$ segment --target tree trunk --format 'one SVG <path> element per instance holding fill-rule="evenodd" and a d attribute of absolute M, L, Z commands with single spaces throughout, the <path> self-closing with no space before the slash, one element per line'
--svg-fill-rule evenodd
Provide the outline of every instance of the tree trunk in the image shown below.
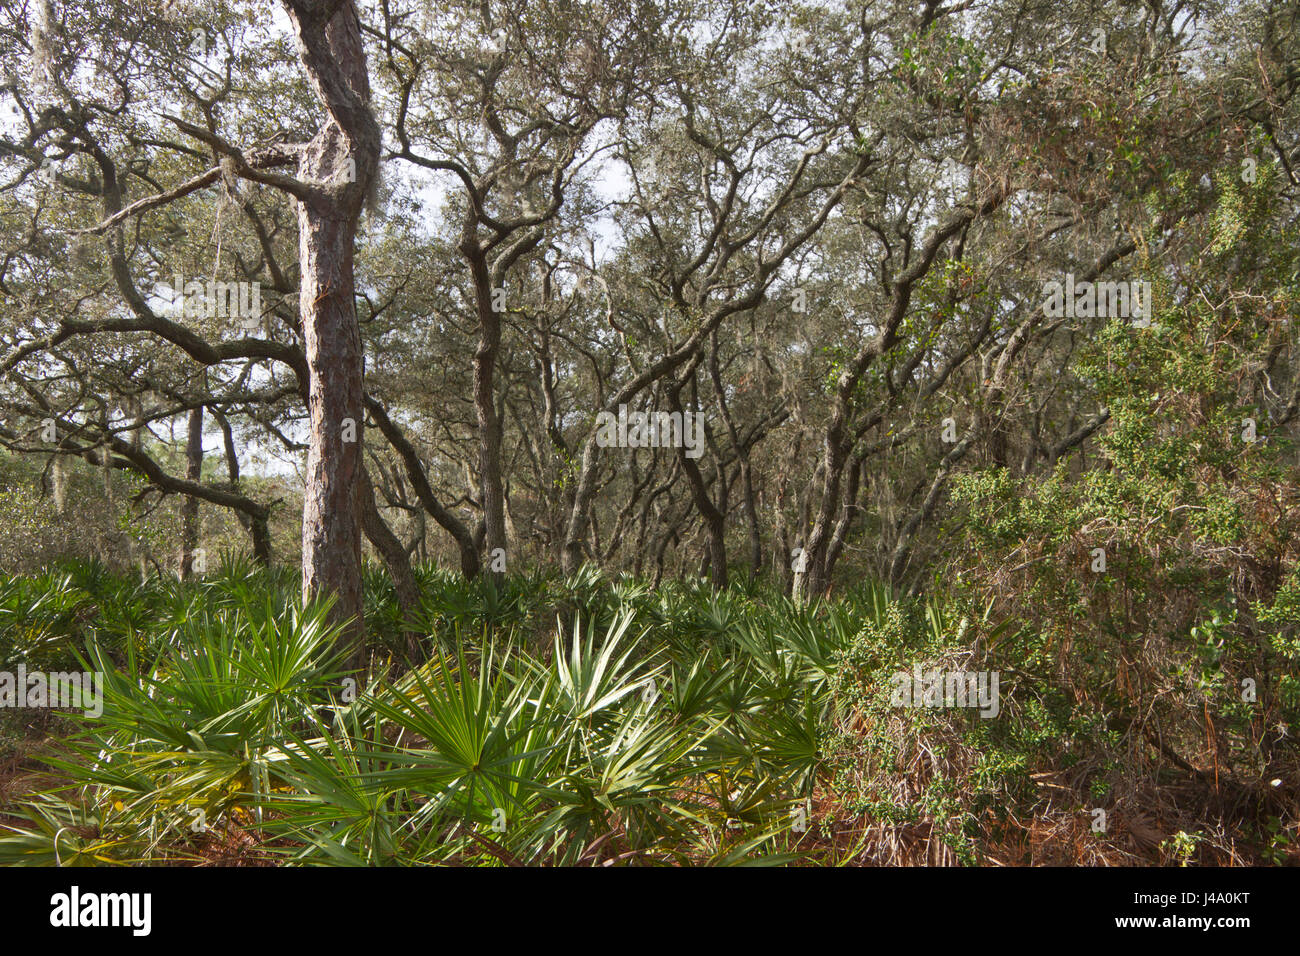
<path fill-rule="evenodd" d="M 492 556 L 497 549 L 506 550 L 506 536 L 504 505 L 504 489 L 501 468 L 502 427 L 495 403 L 494 375 L 501 337 L 500 315 L 495 309 L 495 297 L 486 260 L 477 242 L 469 232 L 473 225 L 472 218 L 460 249 L 469 261 L 475 284 L 480 336 L 474 359 L 474 398 L 480 441 L 480 483 L 489 571 L 494 581 L 500 582 L 502 575 L 492 570 Z"/>
<path fill-rule="evenodd" d="M 255 561 L 263 567 L 271 567 L 271 552 L 269 526 L 269 512 L 265 512 L 255 517 L 245 511 L 236 509 L 235 514 L 241 526 L 250 533 Z M 240 492 L 240 472 L 238 458 L 235 447 L 233 432 L 227 419 L 220 409 L 213 407 L 212 413 L 222 432 L 225 457 L 229 483 L 232 491 Z"/>
<path fill-rule="evenodd" d="M 842 480 L 848 454 L 843 437 L 844 408 L 842 402 L 834 408 L 823 446 L 823 466 L 824 487 L 817 516 L 805 546 L 806 576 L 796 584 L 795 595 L 797 600 L 804 601 L 822 594 L 829 584 L 829 571 L 827 561 L 833 518 L 839 506 Z"/>
<path fill-rule="evenodd" d="M 703 477 L 695 460 L 689 457 L 683 443 L 678 449 L 679 460 L 687 477 L 693 501 L 703 520 L 708 541 L 708 558 L 711 586 L 714 591 L 724 590 L 729 586 L 725 537 L 725 511 L 711 500 Z M 686 419 L 680 397 L 680 386 L 671 380 L 664 390 L 671 410 L 682 415 L 684 432 Z M 718 481 L 722 495 L 725 496 L 725 479 L 719 468 Z"/>
<path fill-rule="evenodd" d="M 473 579 L 480 571 L 478 548 L 474 533 L 461 521 L 439 503 L 429 483 L 416 449 L 391 419 L 382 405 L 372 397 L 367 397 L 367 407 L 379 428 L 402 459 L 416 495 L 427 513 L 433 516 L 440 526 L 447 530 L 456 541 L 460 556 L 462 571 L 467 579 Z"/>
<path fill-rule="evenodd" d="M 747 521 L 749 540 L 751 573 L 755 578 L 761 573 L 763 562 L 762 545 L 756 496 L 752 481 L 752 468 L 747 456 L 741 463 L 741 473 L 744 504 Z"/>
<path fill-rule="evenodd" d="M 360 474 L 363 527 L 367 538 L 379 553 L 385 564 L 394 583 L 398 605 L 403 615 L 408 656 L 413 665 L 421 662 L 420 641 L 421 635 L 414 628 L 414 622 L 420 610 L 419 589 L 412 569 L 408 552 L 379 513 L 370 479 L 364 468 Z"/>
<path fill-rule="evenodd" d="M 361 540 L 358 495 L 362 423 L 362 353 L 353 297 L 353 230 L 348 223 L 319 213 L 303 203 L 299 208 L 301 279 L 300 305 L 310 377 L 309 408 L 311 426 L 303 516 L 303 601 L 325 594 L 335 595 L 334 619 L 349 621 L 346 640 L 352 654 L 358 650 L 364 635 L 361 613 Z"/>
<path fill-rule="evenodd" d="M 63 464 L 61 455 L 55 455 L 51 464 L 51 476 L 52 490 L 56 511 L 60 515 L 64 515 L 66 508 L 66 495 L 67 485 L 66 474 Z"/>
<path fill-rule="evenodd" d="M 261 567 L 270 568 L 272 559 L 271 542 L 269 527 L 269 514 L 264 513 L 250 518 L 250 530 L 253 543 L 254 559 Z"/>
<path fill-rule="evenodd" d="M 186 497 L 182 505 L 182 548 L 180 560 L 180 575 L 183 580 L 189 579 L 193 572 L 194 553 L 198 545 L 199 535 L 199 499 L 191 495 Z M 200 481 L 203 456 L 202 440 L 203 418 L 203 407 L 199 406 L 189 411 L 187 425 L 186 461 L 186 479 L 196 483 Z"/>
<path fill-rule="evenodd" d="M 309 379 L 310 432 L 302 530 L 303 600 L 333 595 L 332 620 L 345 623 L 339 648 L 346 666 L 360 667 L 364 661 L 361 574 L 361 459 L 363 415 L 363 356 L 354 295 L 354 245 L 360 214 L 377 169 L 380 135 L 368 104 L 370 96 L 366 60 L 357 12 L 351 0 L 282 0 L 298 34 L 300 56 L 314 90 L 330 115 L 317 134 L 300 154 L 297 175 L 311 190 L 298 196 L 300 311 Z"/>

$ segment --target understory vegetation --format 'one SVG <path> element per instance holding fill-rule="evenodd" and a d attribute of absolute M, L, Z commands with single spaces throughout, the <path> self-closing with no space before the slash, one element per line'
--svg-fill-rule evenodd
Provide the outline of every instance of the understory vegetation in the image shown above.
<path fill-rule="evenodd" d="M 0 650 L 9 667 L 104 674 L 102 715 L 60 711 L 40 727 L 5 718 L 2 864 L 90 865 L 152 862 L 239 865 L 926 863 L 1282 863 L 1294 857 L 1296 759 L 1229 690 L 1205 678 L 1211 657 L 1239 659 L 1222 620 L 1201 625 L 1208 647 L 1162 647 L 1163 670 L 1138 646 L 1119 659 L 1085 637 L 1070 641 L 1015 620 L 992 620 L 990 605 L 960 594 L 920 600 L 864 584 L 836 600 L 805 606 L 745 579 L 714 595 L 703 580 L 660 586 L 586 569 L 568 578 L 543 572 L 509 577 L 500 586 L 421 566 L 422 627 L 401 620 L 390 585 L 379 569 L 367 574 L 365 597 L 373 640 L 370 683 L 358 687 L 331 660 L 335 634 L 322 605 L 299 606 L 297 575 L 228 556 L 208 576 L 190 581 L 116 574 L 88 561 L 0 583 Z M 1000 719 L 984 719 L 978 710 L 894 707 L 895 674 L 915 667 L 996 670 L 1002 675 Z M 1266 619 L 1300 616 L 1300 588 L 1294 582 Z M 1295 720 L 1294 677 L 1277 699 L 1273 716 Z M 1212 745 L 1217 754 L 1213 781 L 1187 763 Z M 1162 681 L 1148 698 L 1136 673 Z M 1276 668 L 1294 646 L 1267 652 Z M 1093 829 L 1096 808 L 1109 818 L 1103 833 Z"/>

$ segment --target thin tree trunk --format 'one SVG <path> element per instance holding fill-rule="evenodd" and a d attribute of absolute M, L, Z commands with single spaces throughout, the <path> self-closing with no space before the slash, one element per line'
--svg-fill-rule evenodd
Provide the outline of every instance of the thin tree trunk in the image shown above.
<path fill-rule="evenodd" d="M 402 459 L 416 495 L 426 512 L 434 517 L 438 524 L 450 533 L 456 542 L 460 555 L 462 571 L 467 579 L 475 577 L 480 571 L 479 548 L 475 533 L 438 502 L 428 481 L 416 449 L 391 419 L 382 405 L 372 397 L 367 397 L 367 407 L 379 428 Z"/>
<path fill-rule="evenodd" d="M 762 545 L 756 497 L 752 481 L 752 469 L 747 456 L 741 461 L 742 490 L 749 537 L 751 574 L 756 577 L 760 574 L 762 567 Z"/>
<path fill-rule="evenodd" d="M 271 538 L 269 528 L 269 513 L 264 513 L 251 517 L 250 530 L 253 543 L 254 559 L 259 565 L 269 568 L 272 562 Z"/>
<path fill-rule="evenodd" d="M 194 553 L 199 542 L 199 499 L 191 495 L 186 497 L 182 505 L 182 549 L 180 559 L 180 575 L 183 580 L 189 579 L 193 572 Z M 199 406 L 189 410 L 187 427 L 186 462 L 186 479 L 196 483 L 200 481 L 203 457 L 202 437 L 203 421 L 203 407 Z"/>
<path fill-rule="evenodd" d="M 506 546 L 506 530 L 504 508 L 504 491 L 501 468 L 502 427 L 495 403 L 494 376 L 501 338 L 500 314 L 494 309 L 494 293 L 487 264 L 484 255 L 470 232 L 475 223 L 471 218 L 461 249 L 469 261 L 475 284 L 480 337 L 474 358 L 473 386 L 475 407 L 480 440 L 480 486 L 490 574 L 498 583 L 502 575 L 492 571 L 491 555 L 499 548 L 504 553 Z"/>
<path fill-rule="evenodd" d="M 57 513 L 61 515 L 66 511 L 66 493 L 67 485 L 66 474 L 61 455 L 55 455 L 51 463 L 51 476 L 52 492 Z"/>
<path fill-rule="evenodd" d="M 255 561 L 263 567 L 271 567 L 271 552 L 269 526 L 269 513 L 256 517 L 236 508 L 235 513 L 242 527 L 250 533 Z M 240 492 L 240 475 L 239 462 L 234 443 L 233 432 L 224 414 L 218 408 L 212 408 L 213 416 L 222 431 L 223 443 L 229 483 L 232 491 Z"/>
<path fill-rule="evenodd" d="M 725 541 L 726 480 L 719 467 L 717 479 L 720 493 L 720 503 L 716 505 L 710 497 L 705 481 L 695 459 L 688 457 L 684 440 L 677 450 L 679 461 L 686 475 L 694 504 L 702 519 L 708 543 L 708 563 L 710 580 L 714 591 L 725 590 L 729 585 Z M 671 411 L 681 415 L 684 435 L 686 428 L 686 418 L 680 397 L 681 385 L 669 377 L 664 390 Z M 693 376 L 695 368 L 694 364 L 687 372 L 688 377 Z"/>
<path fill-rule="evenodd" d="M 372 484 L 364 467 L 360 475 L 363 525 L 367 538 L 379 553 L 393 581 L 399 608 L 403 613 L 408 656 L 412 665 L 420 662 L 420 634 L 412 626 L 420 609 L 419 590 L 411 565 L 408 552 L 379 513 Z"/>
<path fill-rule="evenodd" d="M 710 337 L 708 368 L 718 407 L 739 462 L 743 498 L 748 527 L 751 573 L 756 577 L 761 568 L 762 560 L 761 538 L 756 509 L 749 454 L 749 450 L 741 440 L 729 408 L 719 366 L 717 330 Z"/>

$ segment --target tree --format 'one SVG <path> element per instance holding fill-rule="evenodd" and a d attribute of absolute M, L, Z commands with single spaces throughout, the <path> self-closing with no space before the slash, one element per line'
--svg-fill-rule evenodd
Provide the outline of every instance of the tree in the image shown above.
<path fill-rule="evenodd" d="M 55 175 L 57 182 L 102 200 L 104 218 L 94 231 L 106 234 L 113 280 L 136 317 L 89 323 L 67 318 L 52 335 L 12 350 L 5 363 L 10 369 L 26 356 L 75 336 L 102 330 L 147 331 L 172 341 L 205 366 L 245 356 L 273 358 L 293 367 L 306 400 L 310 426 L 303 518 L 303 598 L 329 594 L 335 598 L 334 616 L 351 621 L 344 642 L 354 664 L 359 662 L 363 632 L 360 592 L 363 394 L 361 346 L 354 299 L 354 250 L 358 221 L 379 161 L 380 130 L 371 110 L 367 65 L 357 11 L 351 0 L 294 1 L 283 4 L 296 36 L 302 70 L 326 118 L 310 141 L 246 150 L 219 132 L 217 105 L 230 95 L 228 58 L 226 85 L 190 97 L 206 120 L 203 126 L 167 112 L 165 120 L 208 150 L 212 163 L 203 172 L 126 205 L 116 164 L 93 130 L 102 117 L 120 121 L 132 95 L 130 61 L 104 64 L 109 55 L 68 9 L 57 23 L 50 4 L 43 9 L 34 37 L 39 86 L 50 101 L 39 113 L 25 111 L 29 138 L 8 144 L 8 154 L 27 157 L 42 169 L 48 160 L 36 145 L 49 130 L 62 130 L 63 159 L 78 153 L 89 156 L 98 168 L 98 182 Z M 271 187 L 290 195 L 297 203 L 301 350 L 251 338 L 213 346 L 182 324 L 158 314 L 131 276 L 124 245 L 124 222 L 218 183 L 237 196 L 239 179 Z M 78 59 L 87 54 L 105 69 L 87 96 L 78 86 Z M 148 30 L 128 27 L 134 41 L 146 46 L 159 42 Z M 208 55 L 206 27 L 195 28 L 199 59 Z M 167 146 L 191 160 L 203 155 L 192 147 L 171 143 Z M 138 142 L 126 122 L 126 143 Z M 293 164 L 293 177 L 275 170 Z"/>

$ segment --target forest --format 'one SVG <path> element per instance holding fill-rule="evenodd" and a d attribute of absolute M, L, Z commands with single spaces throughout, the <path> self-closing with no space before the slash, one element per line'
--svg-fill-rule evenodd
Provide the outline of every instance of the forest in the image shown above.
<path fill-rule="evenodd" d="M 1300 866 L 1300 4 L 1261 0 L 0 0 L 0 866 L 722 866 L 1147 867 Z"/>

